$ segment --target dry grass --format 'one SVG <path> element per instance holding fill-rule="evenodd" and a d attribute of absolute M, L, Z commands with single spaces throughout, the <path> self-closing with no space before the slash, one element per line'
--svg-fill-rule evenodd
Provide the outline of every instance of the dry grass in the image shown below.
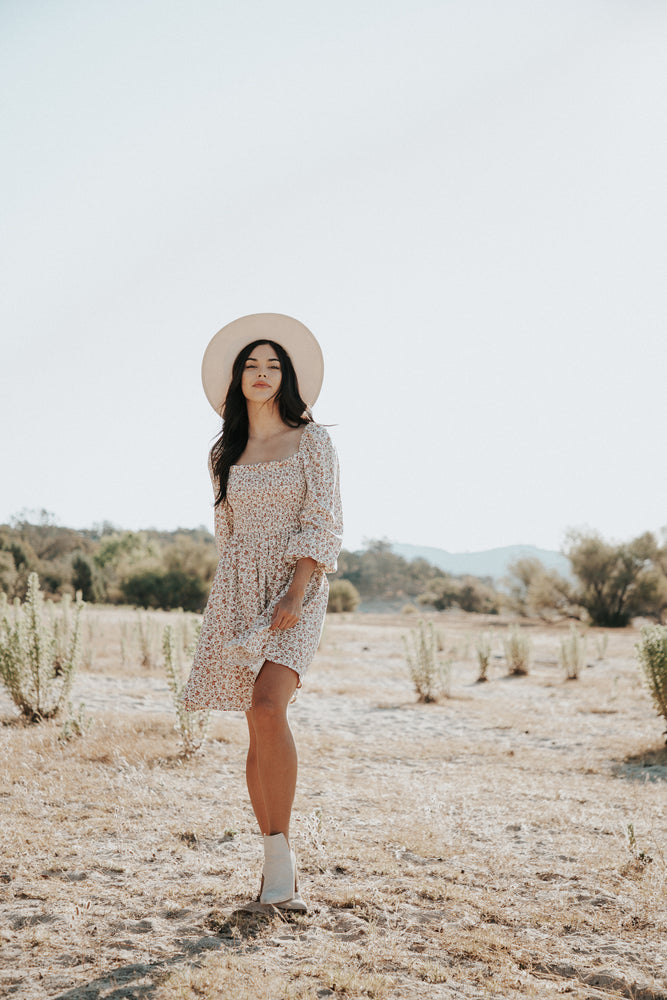
<path fill-rule="evenodd" d="M 534 660 L 529 677 L 509 678 L 503 662 L 492 664 L 488 684 L 478 686 L 473 637 L 481 625 L 476 616 L 438 615 L 448 643 L 461 651 L 453 669 L 451 697 L 435 705 L 417 705 L 399 640 L 410 618 L 342 614 L 328 619 L 323 644 L 299 701 L 291 711 L 301 759 L 294 832 L 310 915 L 286 917 L 245 904 L 257 891 L 261 846 L 243 790 L 245 722 L 240 714 L 216 715 L 206 754 L 186 762 L 180 757 L 166 682 L 160 672 L 118 662 L 120 623 L 132 628 L 132 612 L 94 610 L 92 666 L 76 682 L 94 725 L 86 736 L 63 743 L 57 722 L 31 728 L 8 723 L 0 729 L 0 996 L 34 999 L 87 1000 L 115 997 L 166 1000 L 340 997 L 410 998 L 555 997 L 654 1000 L 667 997 L 667 752 L 660 745 L 661 720 L 655 715 L 632 658 L 636 631 L 611 632 L 604 659 L 592 660 L 576 682 L 564 682 L 557 653 L 566 628 L 531 626 Z M 496 650 L 506 622 L 487 618 L 482 627 L 496 629 Z"/>

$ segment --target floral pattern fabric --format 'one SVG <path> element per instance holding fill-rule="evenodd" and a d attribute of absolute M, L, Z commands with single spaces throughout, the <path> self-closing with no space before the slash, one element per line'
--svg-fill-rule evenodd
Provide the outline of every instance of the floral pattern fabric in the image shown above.
<path fill-rule="evenodd" d="M 215 508 L 215 535 L 220 558 L 204 615 L 192 669 L 182 697 L 186 709 L 248 710 L 251 705 L 253 685 L 263 664 L 267 660 L 288 666 L 299 675 L 299 686 L 317 650 L 327 606 L 328 592 L 327 572 L 334 572 L 342 541 L 342 521 L 337 454 L 325 428 L 312 422 L 303 429 L 298 451 L 288 459 L 230 467 L 226 502 Z M 275 606 L 290 586 L 297 560 L 310 556 L 317 564 L 306 588 L 301 619 L 290 629 L 269 630 Z M 216 486 L 209 457 L 209 469 L 215 490 Z"/>

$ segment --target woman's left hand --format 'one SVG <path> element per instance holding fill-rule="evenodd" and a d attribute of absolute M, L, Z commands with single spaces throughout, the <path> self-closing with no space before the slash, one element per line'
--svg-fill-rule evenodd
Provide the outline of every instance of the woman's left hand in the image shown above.
<path fill-rule="evenodd" d="M 270 630 L 285 629 L 293 627 L 300 619 L 302 612 L 302 598 L 287 592 L 281 599 L 276 606 L 270 627 L 269 625 Z"/>

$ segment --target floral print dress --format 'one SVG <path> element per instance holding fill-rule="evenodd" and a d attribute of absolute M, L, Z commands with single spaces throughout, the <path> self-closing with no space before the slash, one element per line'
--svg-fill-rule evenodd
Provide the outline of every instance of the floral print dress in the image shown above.
<path fill-rule="evenodd" d="M 317 650 L 328 602 L 327 572 L 334 572 L 342 540 L 342 518 L 337 455 L 326 428 L 311 422 L 304 427 L 297 452 L 286 459 L 248 465 L 233 465 L 230 469 L 226 500 L 215 509 L 215 535 L 220 557 L 205 611 L 192 669 L 181 699 L 186 709 L 248 710 L 251 706 L 253 685 L 265 660 L 291 667 L 302 680 Z M 275 606 L 290 586 L 297 560 L 308 556 L 318 562 L 306 588 L 301 619 L 290 629 L 269 630 Z M 209 457 L 209 469 L 215 489 L 216 485 Z"/>

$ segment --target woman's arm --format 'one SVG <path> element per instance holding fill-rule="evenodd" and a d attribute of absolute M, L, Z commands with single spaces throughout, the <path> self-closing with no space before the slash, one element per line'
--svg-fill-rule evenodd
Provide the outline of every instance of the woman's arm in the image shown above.
<path fill-rule="evenodd" d="M 336 560 L 342 541 L 342 517 L 338 476 L 338 462 L 336 452 L 325 428 L 311 423 L 303 433 L 300 453 L 302 457 L 307 488 L 303 507 L 299 515 L 300 529 L 292 535 L 285 553 L 286 562 L 294 564 L 295 569 L 289 588 L 276 607 L 270 629 L 289 628 L 296 624 L 301 616 L 304 594 L 309 581 L 318 565 L 326 572 L 336 572 Z"/>
<path fill-rule="evenodd" d="M 320 564 L 326 573 L 336 572 L 336 560 L 342 544 L 342 520 L 337 455 L 325 427 L 310 423 L 302 434 L 300 454 L 303 462 L 307 488 L 303 506 L 299 516 L 300 530 L 294 532 L 288 544 L 285 556 L 287 562 L 294 563 L 308 557 Z"/>
<path fill-rule="evenodd" d="M 297 561 L 292 581 L 286 593 L 276 606 L 269 630 L 284 629 L 289 628 L 296 624 L 301 617 L 304 594 L 308 583 L 317 565 L 316 561 L 308 556 Z"/>

